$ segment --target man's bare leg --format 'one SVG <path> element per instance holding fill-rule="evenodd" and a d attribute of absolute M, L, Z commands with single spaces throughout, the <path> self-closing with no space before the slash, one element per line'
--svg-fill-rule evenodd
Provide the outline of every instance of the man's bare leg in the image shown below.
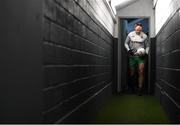
<path fill-rule="evenodd" d="M 144 64 L 142 62 L 140 65 L 139 63 L 138 70 L 139 75 L 138 82 L 138 86 L 140 91 L 142 91 L 142 89 L 144 82 Z"/>
<path fill-rule="evenodd" d="M 134 80 L 135 70 L 134 68 L 130 68 L 130 73 L 129 71 L 130 75 L 129 73 L 130 76 L 129 81 L 130 79 L 130 84 L 131 90 L 134 94 L 135 90 L 134 85 L 135 87 L 134 83 L 135 84 Z"/>

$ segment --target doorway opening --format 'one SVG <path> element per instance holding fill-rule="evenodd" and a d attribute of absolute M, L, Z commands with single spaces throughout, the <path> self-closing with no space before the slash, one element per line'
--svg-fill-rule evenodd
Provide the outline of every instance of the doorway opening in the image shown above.
<path fill-rule="evenodd" d="M 149 37 L 150 31 L 150 18 L 148 17 L 135 17 L 129 18 L 131 17 L 126 18 L 122 17 L 124 18 L 119 18 L 118 25 L 119 32 L 118 35 L 118 69 L 117 90 L 118 94 L 120 92 L 127 92 L 130 90 L 131 84 L 129 84 L 129 67 L 128 63 L 129 63 L 127 52 L 127 51 L 124 46 L 124 43 L 127 36 L 131 31 L 134 31 L 134 27 L 136 23 L 141 23 L 143 26 L 143 30 L 142 30 L 148 37 L 148 42 L 150 42 L 150 35 Z M 150 69 L 149 71 L 150 67 L 149 59 L 150 55 L 149 52 L 145 62 L 144 87 L 144 92 L 146 93 L 150 93 Z M 138 77 L 138 75 L 135 75 L 135 81 L 133 82 L 137 83 Z M 134 73 L 137 74 L 139 73 Z"/>

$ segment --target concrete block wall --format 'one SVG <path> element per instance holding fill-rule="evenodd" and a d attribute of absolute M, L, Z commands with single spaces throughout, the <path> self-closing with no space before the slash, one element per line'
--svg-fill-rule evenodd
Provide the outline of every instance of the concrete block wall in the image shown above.
<path fill-rule="evenodd" d="M 18 123 L 16 124 L 25 123 L 42 123 L 42 71 L 42 48 L 41 50 L 42 42 L 41 30 L 42 20 L 42 5 L 41 0 L 18 0 L 14 1 L 10 0 L 0 0 L 0 15 L 2 16 L 0 22 L 1 44 L 0 55 L 1 59 L 0 64 L 0 72 L 1 76 L 0 81 L 0 99 L 1 97 L 0 106 L 0 124 L 7 123 Z"/>
<path fill-rule="evenodd" d="M 180 7 L 180 1 L 178 0 L 165 0 L 167 1 L 161 0 L 152 0 L 154 1 L 153 4 L 153 5 L 155 12 L 154 11 L 155 17 L 155 34 L 157 34 L 160 30 L 169 17 L 173 15 L 172 14 Z"/>
<path fill-rule="evenodd" d="M 177 11 L 174 11 L 176 12 L 171 14 L 171 15 L 163 26 L 158 34 L 157 33 L 156 40 L 156 85 L 155 90 L 156 96 L 160 102 L 163 106 L 169 117 L 172 123 L 180 123 L 180 97 L 179 99 L 180 91 L 180 63 L 180 11 L 178 8 Z"/>
<path fill-rule="evenodd" d="M 103 21 L 107 18 L 108 12 L 103 0 L 98 2 L 105 6 L 102 9 L 101 6 L 97 6 L 97 2 L 93 1 L 85 0 L 43 0 L 43 73 L 44 79 L 43 86 L 43 123 L 85 123 L 89 122 L 91 118 L 96 112 L 103 102 L 110 97 L 112 93 L 113 69 L 113 37 L 106 27 L 96 18 L 97 14 L 96 8 L 105 15 L 101 17 Z"/>

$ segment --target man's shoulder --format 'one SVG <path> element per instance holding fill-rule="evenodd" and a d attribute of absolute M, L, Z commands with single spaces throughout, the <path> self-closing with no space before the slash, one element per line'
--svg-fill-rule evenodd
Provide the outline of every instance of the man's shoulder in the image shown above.
<path fill-rule="evenodd" d="M 128 35 L 128 36 L 135 35 L 135 31 L 131 31 Z"/>
<path fill-rule="evenodd" d="M 129 37 L 136 36 L 137 35 L 135 31 L 131 31 L 128 35 Z M 141 35 L 144 37 L 142 38 L 147 38 L 147 35 L 143 32 L 141 32 Z"/>
<path fill-rule="evenodd" d="M 143 37 L 147 38 L 147 37 L 146 33 L 142 32 Z"/>

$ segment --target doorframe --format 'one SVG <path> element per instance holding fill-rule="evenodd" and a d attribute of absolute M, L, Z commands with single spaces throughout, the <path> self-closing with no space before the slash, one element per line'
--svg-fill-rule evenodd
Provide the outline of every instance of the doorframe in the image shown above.
<path fill-rule="evenodd" d="M 150 43 L 150 48 L 151 46 L 151 42 L 150 41 L 152 32 L 150 31 L 152 31 L 151 28 L 151 17 L 149 16 L 119 16 L 118 19 L 118 23 L 117 21 L 118 27 L 118 52 L 117 56 L 118 58 L 117 69 L 118 67 L 117 74 L 117 93 L 123 92 L 122 91 L 122 82 L 121 84 L 122 78 L 122 74 L 123 72 L 121 71 L 122 67 L 122 62 L 121 64 L 122 59 L 121 50 L 122 52 L 121 47 L 122 49 L 121 32 L 120 34 L 121 30 L 121 20 L 127 19 L 130 18 L 143 18 L 148 19 L 149 27 L 149 33 L 148 40 Z M 151 80 L 150 82 L 151 75 L 150 72 L 151 74 L 151 57 L 150 59 L 151 55 L 151 48 L 149 50 L 148 57 L 148 81 L 147 79 L 148 83 L 148 94 L 150 94 L 150 84 Z"/>

